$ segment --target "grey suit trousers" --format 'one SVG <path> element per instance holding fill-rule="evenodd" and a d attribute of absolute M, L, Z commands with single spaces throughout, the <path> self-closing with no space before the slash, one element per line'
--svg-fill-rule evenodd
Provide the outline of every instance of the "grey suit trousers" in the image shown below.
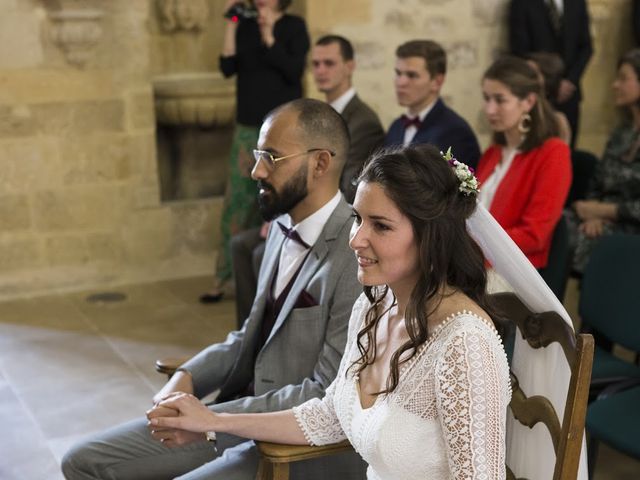
<path fill-rule="evenodd" d="M 211 443 L 204 441 L 191 444 L 183 447 L 167 448 L 150 436 L 145 417 L 118 426 L 94 436 L 88 441 L 81 442 L 68 451 L 62 462 L 62 472 L 68 480 L 166 480 L 170 479 L 191 480 L 254 480 L 257 472 L 258 462 L 258 453 L 254 442 L 231 435 L 218 433 L 217 454 Z M 290 478 L 294 480 L 323 480 L 327 478 L 363 480 L 361 475 L 355 475 L 352 467 L 347 468 L 353 454 L 341 454 L 330 457 L 334 463 L 329 464 L 326 459 L 309 460 L 292 464 Z M 336 460 L 346 466 L 336 473 Z"/>
<path fill-rule="evenodd" d="M 253 480 L 257 471 L 258 457 L 254 442 L 230 435 L 218 434 L 218 455 L 211 443 L 204 441 L 195 443 L 182 447 L 168 448 L 152 438 L 149 433 L 146 418 L 141 418 L 102 432 L 85 443 L 78 444 L 65 455 L 62 462 L 62 469 L 66 478 L 70 480 L 82 479 L 125 480 L 155 480 L 179 478 L 193 480 L 210 479 Z"/>

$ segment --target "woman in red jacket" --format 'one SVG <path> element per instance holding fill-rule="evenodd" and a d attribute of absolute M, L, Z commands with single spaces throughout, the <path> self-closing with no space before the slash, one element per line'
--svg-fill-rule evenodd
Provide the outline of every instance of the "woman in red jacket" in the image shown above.
<path fill-rule="evenodd" d="M 569 147 L 557 137 L 558 127 L 552 108 L 544 97 L 536 73 L 526 61 L 515 57 L 503 57 L 494 62 L 485 73 L 482 83 L 485 113 L 493 131 L 493 143 L 482 156 L 478 164 L 477 177 L 481 184 L 480 200 L 521 249 L 536 268 L 541 268 L 547 265 L 552 233 L 561 216 L 571 181 L 571 167 Z"/>

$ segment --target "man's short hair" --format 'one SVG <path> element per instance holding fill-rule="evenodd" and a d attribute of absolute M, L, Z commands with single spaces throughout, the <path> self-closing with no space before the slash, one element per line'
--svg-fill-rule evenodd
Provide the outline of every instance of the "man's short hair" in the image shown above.
<path fill-rule="evenodd" d="M 350 142 L 350 136 L 346 122 L 338 112 L 326 102 L 309 98 L 301 98 L 286 103 L 276 108 L 267 114 L 265 120 L 273 117 L 282 111 L 290 109 L 298 113 L 297 124 L 309 148 L 321 148 L 333 151 L 337 162 L 341 165 L 345 164 Z"/>
<path fill-rule="evenodd" d="M 349 61 L 354 59 L 354 50 L 352 45 L 350 41 L 344 37 L 339 35 L 329 34 L 331 35 L 325 35 L 321 37 L 316 41 L 315 46 L 326 46 L 335 43 L 339 44 L 340 53 L 344 62 Z"/>
<path fill-rule="evenodd" d="M 400 45 L 396 50 L 396 57 L 403 59 L 410 57 L 419 57 L 425 59 L 426 68 L 431 77 L 441 74 L 446 74 L 447 60 L 445 51 L 440 44 L 430 40 L 412 40 Z"/>

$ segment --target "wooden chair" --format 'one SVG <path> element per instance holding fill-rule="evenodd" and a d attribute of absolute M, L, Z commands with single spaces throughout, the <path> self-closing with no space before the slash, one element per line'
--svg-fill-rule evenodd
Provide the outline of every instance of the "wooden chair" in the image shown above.
<path fill-rule="evenodd" d="M 173 375 L 179 366 L 186 362 L 190 357 L 168 357 L 166 358 L 158 359 L 155 363 L 155 370 L 159 373 L 167 375 L 168 379 Z"/>
<path fill-rule="evenodd" d="M 518 380 L 515 375 L 511 374 L 512 390 L 512 398 L 510 406 L 515 418 L 522 424 L 531 428 L 541 422 L 547 429 L 551 437 L 556 457 L 553 480 L 569 480 L 577 478 L 584 431 L 594 346 L 593 336 L 586 334 L 576 334 L 561 316 L 555 312 L 532 313 L 513 293 L 493 294 L 494 301 L 506 319 L 514 322 L 522 336 L 532 348 L 543 348 L 556 341 L 560 344 L 571 370 L 570 382 L 564 412 L 564 419 L 560 420 L 551 402 L 546 398 L 529 391 L 529 396 L 520 388 Z M 513 480 L 517 478 L 507 465 L 507 480 Z"/>
<path fill-rule="evenodd" d="M 550 434 L 556 455 L 556 459 L 553 480 L 571 480 L 577 477 L 582 444 L 594 346 L 592 336 L 588 334 L 575 334 L 562 317 L 555 312 L 533 313 L 512 293 L 500 293 L 492 295 L 495 303 L 503 317 L 513 322 L 522 336 L 532 348 L 543 348 L 554 342 L 558 342 L 561 346 L 571 370 L 571 378 L 564 413 L 564 417 L 561 422 L 551 402 L 547 398 L 537 395 L 526 395 L 519 386 L 518 380 L 512 373 L 511 378 L 513 392 L 510 407 L 516 419 L 521 423 L 531 428 L 538 423 L 544 424 Z M 289 464 L 295 462 L 351 450 L 351 446 L 347 441 L 337 444 L 318 447 L 277 444 L 266 442 L 256 442 L 261 456 L 256 480 L 289 480 Z M 517 478 L 507 465 L 507 480 L 513 480 Z"/>

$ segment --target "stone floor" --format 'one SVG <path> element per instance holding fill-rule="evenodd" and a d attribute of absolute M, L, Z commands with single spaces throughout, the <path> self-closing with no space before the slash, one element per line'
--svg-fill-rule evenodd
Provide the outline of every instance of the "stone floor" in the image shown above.
<path fill-rule="evenodd" d="M 211 278 L 200 277 L 118 288 L 128 299 L 118 303 L 89 303 L 86 299 L 93 291 L 0 303 L 0 416 L 3 433 L 0 437 L 0 480 L 60 480 L 59 460 L 69 446 L 85 435 L 139 415 L 150 406 L 151 396 L 164 384 L 164 378 L 153 370 L 154 359 L 163 356 L 191 355 L 210 342 L 222 340 L 235 323 L 234 304 L 229 300 L 210 306 L 199 305 L 197 298 L 211 283 Z M 595 480 L 628 480 L 640 478 L 640 464 L 603 446 Z"/>

